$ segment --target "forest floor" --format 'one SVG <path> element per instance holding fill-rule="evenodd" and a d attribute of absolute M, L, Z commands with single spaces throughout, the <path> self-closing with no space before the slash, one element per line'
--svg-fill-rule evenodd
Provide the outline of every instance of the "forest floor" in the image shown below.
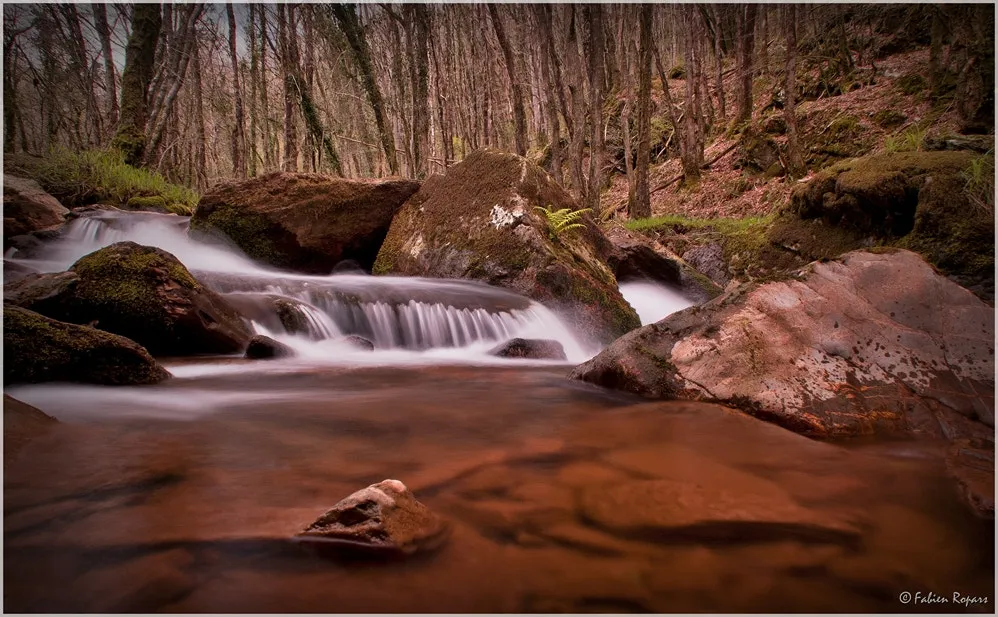
<path fill-rule="evenodd" d="M 955 105 L 934 106 L 922 76 L 928 74 L 929 51 L 923 49 L 887 57 L 861 68 L 873 74 L 872 82 L 842 94 L 799 102 L 797 109 L 801 147 L 808 166 L 808 175 L 795 182 L 805 182 L 822 169 L 846 158 L 885 151 L 889 138 L 903 140 L 906 136 L 931 137 L 955 134 L 958 122 Z M 795 181 L 785 177 L 771 177 L 741 169 L 739 163 L 739 147 L 712 165 L 692 187 L 676 183 L 651 195 L 652 216 L 674 215 L 697 219 L 740 218 L 770 214 L 786 204 Z M 772 109 L 770 92 L 780 89 L 773 77 L 759 77 L 754 86 L 754 124 L 784 148 L 786 137 L 765 129 L 784 115 L 782 109 Z M 615 209 L 617 218 L 625 219 L 629 184 L 625 175 L 616 173 L 602 196 L 602 211 Z M 651 166 L 650 185 L 652 189 L 678 176 L 681 171 L 679 158 L 675 157 Z M 708 139 L 704 160 L 709 161 L 733 144 L 737 137 L 721 131 Z M 684 91 L 684 80 L 669 80 L 672 91 Z M 732 81 L 725 86 L 732 99 L 735 85 Z M 729 102 L 727 112 L 731 113 L 733 102 Z"/>

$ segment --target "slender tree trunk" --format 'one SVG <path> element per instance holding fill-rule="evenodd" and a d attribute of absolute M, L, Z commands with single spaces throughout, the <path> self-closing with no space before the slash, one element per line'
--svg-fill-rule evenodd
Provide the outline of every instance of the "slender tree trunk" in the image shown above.
<path fill-rule="evenodd" d="M 539 27 L 538 38 L 542 44 L 540 55 L 541 80 L 547 97 L 545 104 L 549 134 L 549 144 L 551 155 L 549 171 L 556 183 L 562 184 L 562 160 L 560 126 L 558 111 L 557 94 L 552 94 L 552 86 L 560 89 L 560 79 L 552 85 L 551 59 L 554 55 L 552 26 L 550 14 L 550 5 L 534 5 Z"/>
<path fill-rule="evenodd" d="M 641 7 L 638 61 L 638 147 L 634 198 L 629 207 L 629 218 L 646 218 L 651 216 L 649 185 L 649 176 L 651 140 L 651 116 L 652 112 L 651 93 L 652 31 L 652 5 L 644 3 Z"/>
<path fill-rule="evenodd" d="M 725 121 L 726 113 L 726 103 L 723 82 L 722 41 L 722 23 L 720 11 L 717 4 L 708 4 L 714 23 L 714 35 L 713 39 L 715 62 L 715 83 L 718 102 L 718 108 L 719 118 L 722 123 Z"/>
<path fill-rule="evenodd" d="M 90 4 L 94 16 L 95 28 L 101 43 L 101 47 L 105 70 L 105 84 L 110 106 L 108 113 L 108 126 L 115 126 L 118 121 L 119 107 L 116 80 L 116 75 L 110 37 L 110 30 L 107 22 L 106 5 L 101 3 Z"/>
<path fill-rule="evenodd" d="M 592 117 L 590 139 L 590 168 L 588 198 L 586 204 L 595 213 L 599 213 L 600 195 L 604 178 L 603 168 L 604 150 L 603 106 L 604 100 L 605 68 L 605 49 L 602 4 L 586 5 L 589 40 L 588 59 L 588 70 L 590 89 L 590 113 Z"/>
<path fill-rule="evenodd" d="M 391 174 L 395 175 L 399 174 L 399 167 L 394 140 L 386 121 L 382 96 L 376 80 L 370 58 L 370 52 L 365 34 L 357 19 L 355 8 L 351 5 L 333 4 L 328 7 L 339 24 L 353 53 L 355 61 L 361 74 L 361 79 L 374 113 L 376 122 L 383 147 Z"/>
<path fill-rule="evenodd" d="M 282 66 L 285 77 L 284 82 L 284 154 L 282 164 L 282 171 L 298 172 L 298 157 L 297 130 L 294 112 L 297 93 L 295 78 L 297 71 L 297 62 L 293 62 L 293 39 L 296 35 L 294 27 L 293 5 L 278 4 L 278 24 Z"/>
<path fill-rule="evenodd" d="M 635 199 L 635 188 L 634 165 L 630 123 L 634 90 L 632 74 L 628 56 L 634 56 L 628 49 L 629 45 L 625 42 L 617 56 L 622 64 L 622 72 L 624 76 L 622 86 L 624 99 L 619 120 L 624 152 L 625 174 L 628 186 L 628 205 L 629 211 Z M 640 61 L 636 58 L 635 62 Z"/>
<path fill-rule="evenodd" d="M 739 84 L 737 106 L 735 122 L 739 123 L 751 120 L 752 110 L 752 100 L 753 64 L 755 17 L 757 5 L 751 4 L 746 4 L 735 8 L 738 12 L 738 68 Z"/>
<path fill-rule="evenodd" d="M 569 75 L 568 79 L 569 87 L 571 93 L 573 124 L 574 130 L 571 131 L 570 156 L 569 164 L 572 183 L 577 198 L 581 201 L 587 201 L 587 189 L 583 169 L 583 159 L 585 143 L 585 108 L 582 84 L 585 79 L 581 66 L 581 59 L 578 47 L 578 15 L 579 9 L 574 5 L 569 5 L 570 19 L 566 60 Z"/>
<path fill-rule="evenodd" d="M 499 14 L 495 4 L 487 5 L 492 24 L 504 58 L 508 78 L 510 83 L 515 132 L 514 136 L 516 152 L 522 156 L 526 154 L 527 147 L 526 124 L 522 87 L 520 81 L 517 76 L 514 61 L 514 57 Z"/>
<path fill-rule="evenodd" d="M 124 153 L 126 162 L 135 165 L 141 164 L 145 151 L 146 141 L 145 128 L 148 114 L 147 103 L 148 88 L 152 77 L 156 46 L 162 22 L 160 4 L 136 4 L 133 9 L 132 28 L 126 50 L 125 65 L 122 76 L 122 97 L 119 122 L 113 145 Z"/>
<path fill-rule="evenodd" d="M 266 5 L 259 5 L 258 10 L 260 25 L 260 98 L 262 118 L 264 159 L 264 170 L 269 172 L 275 168 L 277 157 L 274 152 L 276 145 L 271 133 L 269 100 L 267 78 L 267 52 L 268 32 L 267 19 L 268 9 Z"/>
<path fill-rule="evenodd" d="M 938 7 L 931 7 L 932 18 L 928 81 L 929 81 L 930 90 L 934 96 L 938 96 L 940 89 L 940 85 L 943 77 L 941 68 L 942 54 L 942 50 L 946 34 L 946 30 L 942 12 Z"/>
<path fill-rule="evenodd" d="M 194 151 L 194 168 L 196 181 L 195 186 L 202 191 L 207 185 L 207 160 L 206 156 L 207 142 L 203 107 L 202 74 L 199 45 L 195 44 L 192 50 L 192 82 L 194 98 L 194 120 L 195 128 Z"/>
<path fill-rule="evenodd" d="M 428 64 L 429 56 L 428 43 L 430 27 L 429 8 L 424 4 L 416 4 L 411 6 L 414 31 L 414 53 L 411 60 L 414 64 L 412 91 L 413 135 L 413 169 L 415 177 L 424 178 L 429 172 L 430 125 L 428 85 Z"/>
<path fill-rule="evenodd" d="M 791 178 L 801 178 L 805 173 L 805 167 L 800 148 L 798 136 L 798 126 L 795 109 L 796 105 L 796 78 L 797 36 L 796 32 L 797 12 L 795 4 L 788 4 L 783 6 L 784 12 L 784 33 L 787 47 L 786 58 L 786 73 L 784 114 L 787 128 L 787 146 L 788 172 Z"/>
<path fill-rule="evenodd" d="M 259 54 L 256 27 L 256 4 L 249 4 L 249 27 L 248 34 L 251 58 L 250 71 L 250 95 L 249 100 L 250 122 L 250 131 L 248 157 L 249 177 L 256 177 L 257 173 L 258 154 L 257 149 L 257 125 L 258 121 L 257 106 L 258 100 L 257 96 L 259 76 Z"/>
<path fill-rule="evenodd" d="M 683 171 L 687 182 L 694 182 L 699 179 L 703 158 L 702 109 L 697 90 L 700 68 L 698 54 L 699 20 L 692 5 L 684 5 L 681 10 L 683 16 L 684 62 L 687 70 L 686 81 L 686 94 L 681 131 L 682 142 L 681 155 Z"/>
<path fill-rule="evenodd" d="M 244 180 L 246 176 L 246 165 L 245 161 L 246 141 L 244 127 L 245 122 L 241 89 L 239 75 L 239 67 L 236 49 L 237 39 L 237 30 L 232 3 L 226 3 L 226 12 L 228 23 L 229 45 L 229 53 L 232 67 L 235 111 L 234 126 L 232 138 L 232 159 L 234 176 Z"/>

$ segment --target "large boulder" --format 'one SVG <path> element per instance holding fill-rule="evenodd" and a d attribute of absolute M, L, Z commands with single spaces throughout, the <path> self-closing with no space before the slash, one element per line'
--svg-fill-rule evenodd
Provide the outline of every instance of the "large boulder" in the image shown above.
<path fill-rule="evenodd" d="M 4 361 L 4 384 L 56 381 L 92 383 L 110 385 L 132 385 L 157 383 L 169 378 L 170 374 L 152 358 L 146 350 L 132 340 L 94 328 L 56 321 L 29 310 L 6 304 L 3 311 Z"/>
<path fill-rule="evenodd" d="M 392 557 L 401 557 L 438 548 L 448 536 L 449 527 L 446 522 L 423 505 L 401 481 L 388 479 L 360 490 L 341 500 L 296 536 L 297 540 L 318 551 L 339 554 L 348 553 Z"/>
<path fill-rule="evenodd" d="M 848 160 L 820 172 L 792 192 L 789 211 L 803 219 L 819 219 L 828 225 L 918 252 L 944 273 L 988 301 L 994 301 L 994 213 L 979 203 L 993 190 L 984 181 L 975 189 L 970 171 L 976 155 L 965 151 L 938 151 L 885 154 Z"/>
<path fill-rule="evenodd" d="M 804 434 L 826 437 L 880 433 L 910 432 L 936 437 L 971 437 L 994 430 L 994 309 L 937 273 L 916 254 L 903 250 L 875 253 L 856 251 L 835 261 L 812 263 L 789 280 L 758 285 L 740 285 L 702 307 L 693 307 L 631 333 L 571 373 L 574 378 L 655 398 L 684 398 L 722 402 Z"/>
<path fill-rule="evenodd" d="M 7 238 L 58 226 L 63 223 L 70 211 L 44 190 L 35 181 L 10 175 L 4 173 L 3 184 L 3 205 L 5 250 L 8 246 Z"/>
<path fill-rule="evenodd" d="M 294 350 L 289 346 L 264 335 L 256 335 L 250 339 L 245 355 L 249 359 L 272 359 L 290 357 L 295 355 Z"/>
<path fill-rule="evenodd" d="M 396 211 L 420 187 L 416 181 L 396 179 L 374 181 L 341 179 L 316 174 L 279 172 L 244 181 L 219 184 L 208 191 L 202 198 L 190 222 L 192 233 L 220 233 L 228 238 L 253 259 L 269 265 L 314 274 L 328 274 L 340 260 L 351 259 L 370 269 Z"/>
<path fill-rule="evenodd" d="M 605 261 L 613 248 L 589 215 L 578 218 L 583 227 L 555 232 L 541 208 L 554 211 L 580 208 L 573 198 L 552 180 L 543 170 L 520 156 L 492 151 L 477 151 L 447 170 L 446 174 L 431 177 L 397 213 L 374 266 L 374 274 L 388 274 L 473 279 L 504 287 L 542 303 L 564 315 L 577 330 L 595 342 L 607 342 L 640 325 L 638 316 L 618 292 L 616 280 Z"/>
<path fill-rule="evenodd" d="M 101 249 L 78 260 L 68 272 L 30 276 L 4 286 L 6 300 L 56 319 L 79 324 L 89 324 L 134 340 L 156 355 L 181 355 L 243 352 L 252 334 L 240 314 L 221 297 L 198 282 L 172 254 L 157 248 L 142 246 L 132 242 L 122 242 Z"/>

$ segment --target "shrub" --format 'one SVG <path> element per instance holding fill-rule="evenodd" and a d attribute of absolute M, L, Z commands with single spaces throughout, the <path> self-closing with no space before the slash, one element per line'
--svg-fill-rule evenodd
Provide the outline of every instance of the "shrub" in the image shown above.
<path fill-rule="evenodd" d="M 965 183 L 965 189 L 969 200 L 982 214 L 990 218 L 994 216 L 995 188 L 995 160 L 993 151 L 984 155 L 974 158 L 962 173 Z"/>
<path fill-rule="evenodd" d="M 169 211 L 189 214 L 198 203 L 199 197 L 195 191 L 166 181 L 160 174 L 126 164 L 122 152 L 115 150 L 93 150 L 78 152 L 61 149 L 53 151 L 32 165 L 28 172 L 42 187 L 69 207 L 98 202 L 107 202 L 120 207 L 126 207 L 129 201 L 138 197 L 161 197 Z"/>

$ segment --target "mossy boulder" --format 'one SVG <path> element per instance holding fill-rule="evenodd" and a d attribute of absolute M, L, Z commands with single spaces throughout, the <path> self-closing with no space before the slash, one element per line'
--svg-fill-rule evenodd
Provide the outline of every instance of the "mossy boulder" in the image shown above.
<path fill-rule="evenodd" d="M 169 378 L 170 374 L 151 357 L 147 351 L 135 342 L 124 337 L 90 327 L 60 322 L 23 308 L 4 304 L 4 385 L 56 381 L 91 383 L 109 385 L 134 385 L 158 383 Z"/>
<path fill-rule="evenodd" d="M 64 223 L 69 210 L 51 195 L 46 192 L 33 180 L 5 174 L 3 180 L 3 223 L 4 249 L 10 246 L 8 238 L 56 227 Z"/>
<path fill-rule="evenodd" d="M 253 259 L 265 264 L 312 274 L 328 274 L 340 260 L 351 259 L 370 269 L 396 211 L 420 187 L 416 181 L 398 179 L 378 180 L 348 180 L 315 174 L 279 172 L 244 181 L 219 184 L 208 191 L 201 199 L 190 221 L 191 234 L 220 234 L 228 238 Z"/>
<path fill-rule="evenodd" d="M 199 283 L 173 255 L 158 248 L 142 246 L 132 242 L 122 242 L 101 249 L 78 260 L 67 273 L 37 276 L 5 287 L 12 300 L 27 308 L 38 311 L 50 317 L 77 324 L 92 324 L 103 330 L 133 339 L 156 355 L 176 355 L 238 353 L 244 350 L 252 334 L 239 313 L 220 296 Z"/>
<path fill-rule="evenodd" d="M 737 285 L 705 305 L 684 310 L 626 335 L 572 373 L 574 378 L 652 398 L 681 398 L 721 402 L 800 433 L 821 437 L 901 433 L 937 438 L 973 437 L 990 431 L 993 440 L 994 412 L 994 309 L 936 272 L 919 255 L 894 248 L 889 251 L 856 251 L 826 262 L 813 262 L 785 281 Z"/>
<path fill-rule="evenodd" d="M 398 211 L 376 261 L 373 273 L 477 280 L 512 290 L 540 302 L 561 313 L 577 331 L 592 342 L 605 343 L 640 325 L 637 315 L 619 293 L 615 277 L 605 261 L 614 248 L 587 212 L 578 219 L 584 227 L 555 232 L 541 208 L 579 210 L 577 202 L 541 169 L 518 155 L 480 150 L 447 170 L 446 174 L 431 177 Z"/>
<path fill-rule="evenodd" d="M 777 176 L 782 175 L 783 171 L 780 148 L 776 141 L 766 133 L 754 127 L 749 127 L 740 135 L 736 165 L 741 168 L 753 173 L 765 173 L 769 176 Z"/>
<path fill-rule="evenodd" d="M 973 206 L 968 198 L 966 173 L 973 159 L 973 153 L 958 151 L 939 151 L 884 154 L 845 161 L 822 171 L 806 184 L 796 187 L 792 193 L 789 212 L 803 219 L 820 220 L 829 226 L 882 243 L 891 244 L 919 252 L 943 272 L 987 299 L 994 299 L 994 231 L 993 214 Z"/>

